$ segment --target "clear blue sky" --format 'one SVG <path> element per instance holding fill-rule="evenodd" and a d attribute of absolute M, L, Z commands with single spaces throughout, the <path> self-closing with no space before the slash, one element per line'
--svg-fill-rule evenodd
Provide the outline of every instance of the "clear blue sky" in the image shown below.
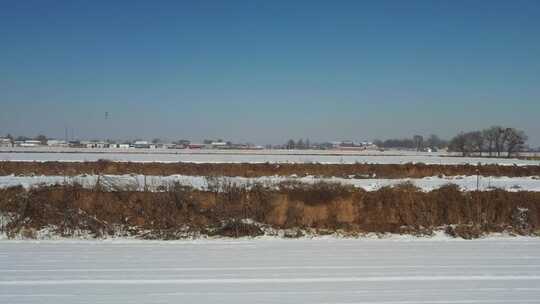
<path fill-rule="evenodd" d="M 81 138 L 152 138 L 187 139 L 219 138 L 260 143 L 278 143 L 290 138 L 308 137 L 313 140 L 389 138 L 434 133 L 446 138 L 460 131 L 500 124 L 522 128 L 528 133 L 534 146 L 540 146 L 540 1 L 169 1 L 0 1 L 0 133 L 35 135 L 40 133 L 63 138 L 65 125 Z M 110 112 L 108 121 L 103 120 L 105 111 Z"/>

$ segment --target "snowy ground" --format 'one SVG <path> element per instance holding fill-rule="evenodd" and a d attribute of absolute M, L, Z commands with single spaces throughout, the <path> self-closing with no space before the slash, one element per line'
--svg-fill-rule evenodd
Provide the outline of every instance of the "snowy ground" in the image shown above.
<path fill-rule="evenodd" d="M 473 240 L 420 239 L 408 238 L 399 240 L 337 239 L 324 239 L 279 240 L 273 239 L 241 240 L 212 240 L 165 242 L 135 241 L 0 241 L 0 303 L 265 303 L 383 303 L 390 304 L 431 303 L 540 303 L 540 240 L 529 238 Z"/>
<path fill-rule="evenodd" d="M 314 183 L 320 181 L 340 183 L 346 185 L 351 185 L 369 191 L 377 190 L 384 186 L 391 186 L 406 182 L 410 182 L 424 191 L 430 191 L 447 184 L 457 184 L 463 191 L 484 190 L 490 190 L 496 188 L 512 191 L 540 191 L 540 177 L 489 177 L 461 176 L 413 178 L 393 179 L 384 179 L 368 178 L 364 179 L 326 178 L 317 178 L 312 176 L 302 177 L 291 177 L 267 176 L 254 178 L 234 177 L 223 177 L 207 179 L 203 176 L 188 176 L 182 175 L 160 176 L 128 175 L 105 175 L 99 176 L 95 175 L 65 176 L 11 176 L 0 176 L 0 188 L 4 188 L 21 185 L 26 188 L 46 185 L 67 184 L 77 183 L 86 188 L 94 188 L 98 182 L 104 188 L 110 190 L 154 191 L 161 190 L 174 183 L 193 187 L 200 190 L 208 190 L 209 186 L 213 187 L 230 184 L 243 185 L 250 185 L 257 183 L 271 187 L 285 181 L 295 181 L 305 183 Z"/>
<path fill-rule="evenodd" d="M 23 152 L 0 152 L 0 161 L 65 161 L 69 162 L 78 161 L 96 161 L 100 159 L 106 159 L 114 161 L 149 162 L 181 162 L 204 163 L 263 163 L 267 162 L 274 163 L 355 163 L 392 164 L 417 163 L 434 164 L 476 164 L 480 163 L 487 164 L 516 165 L 540 165 L 540 161 L 533 161 L 501 158 L 451 157 L 445 154 L 401 151 L 377 152 L 372 150 L 370 154 L 366 152 L 330 151 L 321 151 L 317 152 L 305 151 L 303 155 L 296 151 L 276 150 L 256 151 L 232 151 L 220 152 L 216 151 L 172 153 L 133 153 L 121 152 L 93 153 L 84 152 L 79 153 L 53 152 L 34 152 L 34 150 L 27 150 Z"/>

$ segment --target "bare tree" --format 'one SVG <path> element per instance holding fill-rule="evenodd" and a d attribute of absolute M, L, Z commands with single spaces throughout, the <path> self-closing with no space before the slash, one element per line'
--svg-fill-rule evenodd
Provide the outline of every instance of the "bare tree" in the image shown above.
<path fill-rule="evenodd" d="M 495 151 L 499 158 L 503 152 L 507 152 L 507 157 L 511 157 L 511 155 L 523 149 L 524 145 L 528 138 L 524 131 L 513 128 L 507 128 L 500 126 L 493 126 L 482 131 L 474 131 L 465 133 L 461 133 L 452 139 L 449 149 L 461 152 L 464 156 L 471 152 L 478 152 L 482 157 L 482 152 L 487 149 L 489 156 L 493 156 Z"/>
<path fill-rule="evenodd" d="M 505 132 L 506 134 L 506 129 L 500 126 L 496 126 L 494 127 L 495 137 L 495 147 L 497 154 L 498 158 L 504 150 L 506 139 Z"/>
<path fill-rule="evenodd" d="M 39 134 L 41 135 L 36 136 L 35 139 L 36 140 L 40 141 L 41 145 L 46 145 L 47 143 L 47 137 L 45 135 Z"/>
<path fill-rule="evenodd" d="M 485 139 L 482 132 L 480 131 L 472 131 L 474 132 L 469 132 L 465 134 L 467 139 L 467 143 L 470 147 L 470 151 L 473 152 L 473 151 L 478 152 L 480 156 L 482 156 L 482 152 L 484 149 L 485 143 Z"/>
<path fill-rule="evenodd" d="M 466 156 L 468 154 L 467 139 L 466 134 L 462 132 L 453 138 L 452 138 L 449 144 L 449 149 L 452 151 L 457 151 L 462 153 L 462 156 Z"/>
<path fill-rule="evenodd" d="M 495 144 L 497 140 L 498 136 L 500 136 L 500 132 L 499 131 L 500 127 L 494 126 L 489 128 L 482 131 L 483 135 L 484 138 L 487 143 L 487 150 L 490 157 L 494 155 L 493 154 L 495 148 Z"/>
<path fill-rule="evenodd" d="M 414 140 L 415 147 L 417 151 L 421 151 L 423 148 L 423 136 L 419 135 L 414 135 L 413 138 L 413 142 Z"/>
<path fill-rule="evenodd" d="M 504 136 L 506 145 L 507 153 L 507 157 L 510 158 L 513 152 L 514 153 L 519 151 L 524 148 L 523 147 L 528 138 L 524 131 L 515 129 L 513 128 L 506 128 Z"/>
<path fill-rule="evenodd" d="M 474 131 L 466 133 L 462 132 L 456 136 L 450 141 L 449 148 L 452 151 L 457 151 L 462 153 L 462 156 L 466 156 L 473 152 L 477 152 L 481 153 L 484 148 L 484 138 L 481 131 Z"/>
<path fill-rule="evenodd" d="M 426 141 L 425 144 L 426 147 L 436 148 L 438 149 L 442 148 L 447 145 L 447 141 L 443 140 L 436 135 L 432 133 Z"/>
<path fill-rule="evenodd" d="M 295 141 L 292 139 L 291 139 L 287 142 L 286 147 L 289 150 L 295 149 Z"/>

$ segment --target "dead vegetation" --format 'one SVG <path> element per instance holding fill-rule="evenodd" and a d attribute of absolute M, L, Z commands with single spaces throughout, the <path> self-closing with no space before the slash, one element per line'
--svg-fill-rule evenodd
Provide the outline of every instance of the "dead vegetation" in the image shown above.
<path fill-rule="evenodd" d="M 475 238 L 490 232 L 507 232 L 523 235 L 533 235 L 539 233 L 540 213 L 540 192 L 507 192 L 500 190 L 481 192 L 461 192 L 454 184 L 429 192 L 422 192 L 409 183 L 370 192 L 337 184 L 325 183 L 306 184 L 284 183 L 275 188 L 270 188 L 259 185 L 244 186 L 240 187 L 234 184 L 221 184 L 208 191 L 202 191 L 172 183 L 163 192 L 133 191 L 103 191 L 99 189 L 85 189 L 77 185 L 45 187 L 28 190 L 18 187 L 0 190 L 0 215 L 9 215 L 11 219 L 0 228 L 9 237 L 35 237 L 40 230 L 48 229 L 58 235 L 69 236 L 85 233 L 97 237 L 114 235 L 133 236 L 148 239 L 175 239 L 202 235 L 236 237 L 263 235 L 266 229 L 280 229 L 289 231 L 283 236 L 295 237 L 301 236 L 303 230 L 310 229 L 322 234 L 340 231 L 352 235 L 371 232 L 431 235 L 435 229 L 445 229 L 446 233 L 454 237 Z"/>
<path fill-rule="evenodd" d="M 271 176 L 275 175 L 282 176 L 296 175 L 301 176 L 339 177 L 348 178 L 420 178 L 430 176 L 480 175 L 485 176 L 507 176 L 511 177 L 524 176 L 540 176 L 540 165 L 536 166 L 462 165 L 393 164 L 320 164 L 316 163 L 306 164 L 241 163 L 204 163 L 200 164 L 194 163 L 141 163 L 119 162 L 101 160 L 96 162 L 16 162 L 6 161 L 0 162 L 0 175 L 50 175 L 71 176 L 84 174 L 109 175 L 131 174 L 154 175 L 169 175 L 178 174 L 194 176 L 233 176 L 250 177 Z"/>

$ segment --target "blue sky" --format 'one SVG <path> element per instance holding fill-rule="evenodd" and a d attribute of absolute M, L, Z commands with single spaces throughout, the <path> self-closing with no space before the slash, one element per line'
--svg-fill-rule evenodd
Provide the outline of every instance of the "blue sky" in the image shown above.
<path fill-rule="evenodd" d="M 447 138 L 460 131 L 502 124 L 524 129 L 536 147 L 540 142 L 540 1 L 53 1 L 0 1 L 0 133 L 35 135 L 41 133 L 62 138 L 67 125 L 78 138 L 152 138 L 187 139 L 219 138 L 260 143 L 280 143 L 289 138 L 309 138 L 313 141 L 340 139 L 373 139 L 435 133 Z M 104 112 L 110 112 L 106 122 Z"/>

